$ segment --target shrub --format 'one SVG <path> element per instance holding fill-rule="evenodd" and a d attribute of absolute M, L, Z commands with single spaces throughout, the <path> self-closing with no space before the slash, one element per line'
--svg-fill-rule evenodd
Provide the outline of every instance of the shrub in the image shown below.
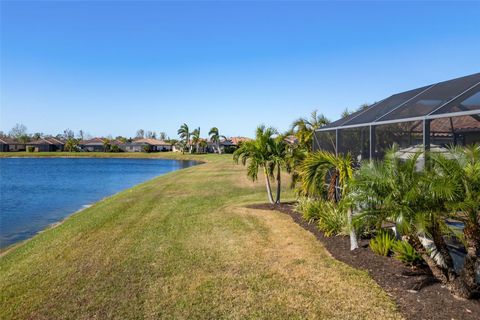
<path fill-rule="evenodd" d="M 393 236 L 389 233 L 385 231 L 380 231 L 376 236 L 375 238 L 371 239 L 369 245 L 372 251 L 378 255 L 387 256 L 389 255 L 396 241 L 395 240 Z"/>
<path fill-rule="evenodd" d="M 318 217 L 318 226 L 321 231 L 323 231 L 326 237 L 329 237 L 333 235 L 348 235 L 348 224 L 346 211 L 340 206 L 330 201 L 320 200 L 322 201 L 318 201 L 319 206 Z"/>
<path fill-rule="evenodd" d="M 392 249 L 395 255 L 395 258 L 399 260 L 403 263 L 407 265 L 412 266 L 420 264 L 422 262 L 422 258 L 421 257 L 416 251 L 408 242 L 404 241 L 396 241 L 393 246 Z"/>
<path fill-rule="evenodd" d="M 27 152 L 34 152 L 35 150 L 35 148 L 31 146 L 28 146 L 27 148 Z"/>
<path fill-rule="evenodd" d="M 306 197 L 301 197 L 298 201 L 296 208 L 296 210 L 300 212 L 305 220 L 310 223 L 311 223 L 319 219 L 319 215 L 321 207 L 320 202 Z"/>
<path fill-rule="evenodd" d="M 152 151 L 151 148 L 151 146 L 149 145 L 144 145 L 142 148 L 144 152 L 149 153 Z"/>

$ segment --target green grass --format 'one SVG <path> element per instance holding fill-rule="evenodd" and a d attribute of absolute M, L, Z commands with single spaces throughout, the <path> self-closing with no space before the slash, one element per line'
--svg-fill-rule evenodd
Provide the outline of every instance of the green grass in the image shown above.
<path fill-rule="evenodd" d="M 62 223 L 11 249 L 0 258 L 0 319 L 7 319 L 236 319 L 321 318 L 355 319 L 400 318 L 394 304 L 366 273 L 352 268 L 331 258 L 315 237 L 298 226 L 287 216 L 278 212 L 247 209 L 244 204 L 265 201 L 263 182 L 254 184 L 246 180 L 244 167 L 233 165 L 230 155 L 184 156 L 204 160 L 204 164 L 164 175 L 99 202 L 93 206 L 68 218 Z M 183 156 L 169 153 L 160 156 L 175 158 Z"/>

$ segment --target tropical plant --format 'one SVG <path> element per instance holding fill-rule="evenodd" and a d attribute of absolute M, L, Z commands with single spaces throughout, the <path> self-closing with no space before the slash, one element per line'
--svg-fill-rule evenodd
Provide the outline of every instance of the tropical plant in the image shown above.
<path fill-rule="evenodd" d="M 347 213 L 342 203 L 339 204 L 321 199 L 316 201 L 319 207 L 318 218 L 318 228 L 328 237 L 336 235 L 348 235 L 349 233 Z"/>
<path fill-rule="evenodd" d="M 73 152 L 79 150 L 79 143 L 78 139 L 77 139 L 70 137 L 65 142 L 64 147 L 65 151 Z"/>
<path fill-rule="evenodd" d="M 185 122 L 178 130 L 177 132 L 180 138 L 184 143 L 184 145 L 183 143 L 184 148 L 188 148 L 190 153 L 192 152 L 190 137 L 191 134 L 188 126 Z M 182 153 L 184 153 L 184 149 L 182 149 Z"/>
<path fill-rule="evenodd" d="M 403 263 L 409 266 L 414 266 L 419 264 L 423 261 L 421 257 L 411 245 L 406 241 L 397 241 L 393 244 L 392 248 L 393 254 L 394 252 L 394 257 Z"/>
<path fill-rule="evenodd" d="M 281 136 L 273 137 L 278 134 L 276 130 L 270 127 L 262 126 L 257 127 L 255 140 L 245 142 L 233 153 L 233 158 L 236 163 L 241 162 L 243 165 L 247 165 L 247 174 L 253 181 L 257 181 L 259 168 L 263 168 L 268 198 L 271 204 L 276 204 L 280 203 L 281 187 L 281 170 L 285 165 L 285 154 L 287 149 L 286 144 Z M 277 183 L 276 199 L 273 198 L 270 178 L 275 179 Z"/>
<path fill-rule="evenodd" d="M 215 144 L 216 148 L 218 153 L 221 154 L 220 141 L 221 137 L 222 138 L 226 141 L 226 137 L 222 135 L 219 134 L 219 131 L 217 127 L 212 127 L 208 133 L 210 137 L 210 141 Z"/>
<path fill-rule="evenodd" d="M 146 146 L 145 144 L 142 148 L 143 152 L 150 153 L 152 150 L 151 145 L 146 144 Z"/>
<path fill-rule="evenodd" d="M 103 141 L 104 152 L 109 152 L 111 147 L 111 140 L 107 138 L 104 138 Z"/>
<path fill-rule="evenodd" d="M 31 146 L 29 146 L 26 148 L 27 152 L 34 152 L 35 151 L 35 147 Z"/>
<path fill-rule="evenodd" d="M 324 126 L 330 122 L 323 114 L 318 114 L 316 110 L 311 113 L 310 118 L 300 118 L 294 121 L 291 127 L 291 130 L 298 140 L 300 145 L 305 149 L 311 151 L 313 147 L 313 138 L 315 130 L 320 128 Z"/>
<path fill-rule="evenodd" d="M 296 205 L 295 210 L 301 213 L 303 217 L 308 223 L 312 223 L 318 220 L 320 211 L 321 209 L 321 204 L 317 201 L 311 198 L 305 197 L 300 197 L 297 201 Z"/>
<path fill-rule="evenodd" d="M 191 136 L 192 144 L 196 145 L 195 146 L 195 152 L 198 153 L 199 151 L 199 145 L 201 140 L 200 133 L 200 127 L 197 128 L 192 131 Z"/>
<path fill-rule="evenodd" d="M 371 250 L 375 253 L 379 255 L 386 256 L 388 256 L 391 252 L 395 243 L 395 239 L 389 232 L 385 231 L 381 231 L 377 233 L 377 234 L 374 238 L 370 240 L 369 246 Z"/>
<path fill-rule="evenodd" d="M 320 197 L 326 193 L 329 200 L 336 203 L 341 197 L 345 197 L 340 208 L 346 210 L 347 224 L 350 234 L 351 251 L 358 248 L 358 243 L 355 230 L 352 223 L 352 219 L 353 213 L 351 208 L 348 204 L 349 198 L 345 198 L 349 193 L 349 184 L 353 176 L 353 161 L 350 154 L 343 155 L 341 154 L 337 155 L 326 151 L 317 151 L 307 155 L 301 166 L 300 171 L 301 182 L 300 189 L 300 193 L 307 196 Z"/>
<path fill-rule="evenodd" d="M 480 242 L 479 209 L 480 175 L 479 146 L 462 149 L 452 150 L 453 160 L 440 154 L 426 154 L 427 163 L 424 170 L 420 171 L 416 167 L 421 154 L 417 153 L 410 159 L 400 161 L 395 147 L 388 151 L 384 161 L 364 163 L 356 175 L 352 188 L 355 199 L 363 211 L 359 218 L 364 223 L 378 225 L 385 221 L 395 222 L 397 229 L 424 260 L 436 278 L 445 285 L 457 296 L 469 298 L 480 293 L 479 286 L 475 279 L 475 266 L 478 260 L 477 254 Z M 467 250 L 467 255 L 463 269 L 459 272 L 456 271 L 445 238 L 454 236 L 454 232 L 448 227 L 446 221 L 448 217 L 465 222 L 463 236 Z"/>

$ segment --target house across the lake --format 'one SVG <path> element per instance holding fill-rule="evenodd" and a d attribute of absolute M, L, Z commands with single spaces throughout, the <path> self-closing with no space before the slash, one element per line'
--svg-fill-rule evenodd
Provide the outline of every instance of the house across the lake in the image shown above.
<path fill-rule="evenodd" d="M 0 152 L 7 152 L 24 151 L 26 150 L 25 143 L 21 142 L 18 141 L 8 137 L 4 137 L 0 138 Z"/>
<path fill-rule="evenodd" d="M 138 139 L 131 142 L 120 145 L 121 149 L 127 152 L 159 152 L 172 151 L 172 145 L 164 141 L 150 138 L 144 138 L 142 139 Z"/>
<path fill-rule="evenodd" d="M 106 151 L 106 146 L 104 142 L 104 139 L 100 138 L 94 138 L 92 139 L 86 140 L 82 140 L 79 142 L 79 146 L 81 150 L 89 152 L 102 152 Z"/>
<path fill-rule="evenodd" d="M 27 151 L 34 152 L 48 152 L 63 151 L 64 149 L 64 142 L 58 139 L 51 137 L 45 137 L 47 138 L 42 138 L 28 142 L 25 144 L 26 148 Z"/>

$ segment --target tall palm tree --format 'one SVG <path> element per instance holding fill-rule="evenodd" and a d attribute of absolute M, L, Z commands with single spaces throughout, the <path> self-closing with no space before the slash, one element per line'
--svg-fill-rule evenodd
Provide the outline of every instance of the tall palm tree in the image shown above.
<path fill-rule="evenodd" d="M 283 139 L 273 137 L 278 134 L 274 128 L 262 126 L 257 127 L 255 140 L 247 141 L 243 142 L 239 148 L 233 154 L 234 161 L 237 163 L 241 162 L 243 165 L 247 165 L 247 175 L 255 182 L 258 178 L 258 172 L 260 168 L 263 169 L 268 199 L 271 204 L 276 204 L 280 203 L 281 182 L 281 169 L 285 162 L 284 153 L 286 148 Z M 277 183 L 277 190 L 276 199 L 273 198 L 270 178 L 275 178 Z"/>
<path fill-rule="evenodd" d="M 315 130 L 320 128 L 330 123 L 329 119 L 322 114 L 318 114 L 317 110 L 315 110 L 311 113 L 310 118 L 300 118 L 294 121 L 291 127 L 291 130 L 298 140 L 300 145 L 307 150 L 311 151 L 313 146 L 313 138 Z"/>
<path fill-rule="evenodd" d="M 327 193 L 330 200 L 336 202 L 341 196 L 347 200 L 347 196 L 350 190 L 350 183 L 353 178 L 353 160 L 350 154 L 344 155 L 336 155 L 333 153 L 325 151 L 320 151 L 308 154 L 300 168 L 301 184 L 301 189 L 305 195 L 318 196 Z M 347 217 L 350 234 L 351 250 L 358 248 L 358 243 L 355 231 L 353 227 L 352 220 L 353 215 L 351 206 L 347 206 Z M 330 180 L 327 189 L 328 178 Z M 340 189 L 337 192 L 337 187 Z"/>
<path fill-rule="evenodd" d="M 201 140 L 200 135 L 200 127 L 197 127 L 191 134 L 192 145 L 193 144 L 194 144 L 196 149 L 196 153 L 200 152 L 199 151 L 199 144 Z"/>
<path fill-rule="evenodd" d="M 190 130 L 187 124 L 185 123 L 178 129 L 177 133 L 181 139 L 182 140 L 185 142 L 184 146 L 188 147 L 190 154 L 192 151 L 190 139 Z"/>
<path fill-rule="evenodd" d="M 217 127 L 214 127 L 210 129 L 209 133 L 208 133 L 210 137 L 210 141 L 214 143 L 217 149 L 217 151 L 220 155 L 221 153 L 220 144 L 220 140 L 222 137 L 225 141 L 226 139 L 226 137 L 222 135 L 219 134 L 219 131 Z"/>
<path fill-rule="evenodd" d="M 107 138 L 104 138 L 103 141 L 104 152 L 106 152 L 110 151 L 111 145 L 111 140 Z"/>

